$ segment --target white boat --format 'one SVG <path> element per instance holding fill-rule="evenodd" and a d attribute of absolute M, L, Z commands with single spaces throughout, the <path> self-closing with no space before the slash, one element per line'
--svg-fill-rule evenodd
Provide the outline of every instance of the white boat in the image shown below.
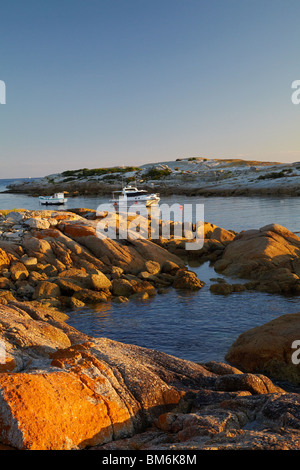
<path fill-rule="evenodd" d="M 129 185 L 124 187 L 121 191 L 113 191 L 113 198 L 108 201 L 116 206 L 128 207 L 132 204 L 144 204 L 148 207 L 153 204 L 157 204 L 160 200 L 159 194 L 155 193 L 150 194 L 145 190 L 141 190 L 134 186 Z"/>
<path fill-rule="evenodd" d="M 64 193 L 56 193 L 52 196 L 40 196 L 39 199 L 40 203 L 44 205 L 61 205 L 66 203 L 67 202 L 67 198 L 66 200 Z"/>

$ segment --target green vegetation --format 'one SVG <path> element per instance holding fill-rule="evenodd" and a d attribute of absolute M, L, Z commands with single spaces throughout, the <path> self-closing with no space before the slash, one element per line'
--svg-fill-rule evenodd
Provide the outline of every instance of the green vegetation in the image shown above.
<path fill-rule="evenodd" d="M 135 182 L 136 180 L 135 176 L 130 176 L 132 177 L 128 177 L 127 180 L 127 184 L 131 182 Z"/>
<path fill-rule="evenodd" d="M 257 178 L 258 180 L 273 179 L 285 177 L 290 175 L 288 174 L 292 172 L 292 169 L 284 169 L 286 170 L 282 170 L 279 172 L 274 172 L 268 173 L 264 175 L 262 175 Z"/>
<path fill-rule="evenodd" d="M 49 177 L 46 178 L 49 184 L 54 184 L 54 179 Z"/>
<path fill-rule="evenodd" d="M 11 212 L 25 212 L 25 209 L 19 209 L 13 208 L 15 209 L 1 210 L 0 211 L 0 215 L 5 216 L 6 216 Z"/>
<path fill-rule="evenodd" d="M 68 170 L 63 172 L 61 176 L 68 177 L 77 177 L 77 178 L 81 177 L 100 176 L 108 174 L 121 173 L 125 173 L 134 171 L 138 171 L 141 169 L 137 167 L 128 166 L 130 167 L 118 167 L 104 168 L 100 168 L 90 169 L 86 168 L 75 170 Z"/>
<path fill-rule="evenodd" d="M 158 180 L 165 177 L 170 175 L 171 174 L 171 170 L 167 168 L 165 169 L 161 169 L 151 168 L 143 175 L 145 179 L 156 180 Z"/>

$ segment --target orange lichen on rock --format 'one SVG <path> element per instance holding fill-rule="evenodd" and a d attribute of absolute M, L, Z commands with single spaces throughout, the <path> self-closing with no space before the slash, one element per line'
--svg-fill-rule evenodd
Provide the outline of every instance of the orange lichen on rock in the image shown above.
<path fill-rule="evenodd" d="M 62 229 L 62 232 L 67 235 L 73 238 L 91 236 L 96 236 L 96 231 L 94 227 L 78 223 L 74 224 L 68 223 L 66 223 L 61 226 L 58 228 Z"/>
<path fill-rule="evenodd" d="M 15 446 L 19 449 L 38 450 L 75 449 L 107 442 L 112 439 L 114 432 L 114 422 L 120 423 L 127 422 L 130 418 L 128 411 L 96 394 L 75 375 L 60 371 L 45 373 L 32 373 L 4 374 L 0 375 L 1 404 L 0 411 L 0 438 L 2 443 Z"/>
<path fill-rule="evenodd" d="M 39 230 L 41 231 L 36 231 L 35 235 L 37 239 L 52 238 L 57 238 L 61 236 L 61 232 L 58 230 L 54 228 L 48 228 L 50 229 Z"/>
<path fill-rule="evenodd" d="M 11 261 L 10 257 L 9 256 L 5 251 L 0 248 L 0 267 L 2 267 L 4 268 L 9 266 Z"/>
<path fill-rule="evenodd" d="M 5 357 L 5 359 L 1 358 L 0 365 L 0 373 L 7 372 L 12 372 L 17 366 L 15 359 L 11 357 Z"/>

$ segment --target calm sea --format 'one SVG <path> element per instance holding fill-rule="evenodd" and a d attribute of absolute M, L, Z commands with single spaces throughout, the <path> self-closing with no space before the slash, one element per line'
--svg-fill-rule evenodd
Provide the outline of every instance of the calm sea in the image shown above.
<path fill-rule="evenodd" d="M 256 326 L 261 325 L 283 314 L 300 312 L 300 297 L 286 297 L 261 293 L 242 292 L 223 297 L 211 294 L 209 290 L 212 278 L 219 277 L 208 264 L 200 265 L 194 264 L 189 266 L 206 284 L 204 288 L 197 292 L 178 293 L 174 288 L 147 301 L 131 301 L 126 304 L 101 304 L 95 310 L 84 308 L 68 313 L 70 317 L 68 323 L 79 330 L 96 337 L 100 336 L 159 350 L 178 357 L 200 362 L 212 360 L 222 361 L 228 349 L 240 333 Z M 161 203 L 204 204 L 205 220 L 225 228 L 237 231 L 261 227 L 270 223 L 277 223 L 295 232 L 300 232 L 300 199 L 291 197 L 287 198 L 256 198 L 252 197 L 230 198 L 215 197 L 199 199 L 173 196 L 161 199 Z M 16 208 L 35 209 L 41 208 L 38 199 L 27 196 L 0 193 L 0 209 L 12 209 Z M 107 199 L 92 197 L 78 197 L 68 199 L 66 209 L 82 207 L 95 209 Z M 10 180 L 0 180 L 0 190 L 2 192 Z"/>

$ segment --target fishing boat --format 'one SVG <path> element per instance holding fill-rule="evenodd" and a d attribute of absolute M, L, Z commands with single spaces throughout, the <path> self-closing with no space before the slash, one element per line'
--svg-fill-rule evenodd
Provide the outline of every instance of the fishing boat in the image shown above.
<path fill-rule="evenodd" d="M 159 193 L 154 193 L 150 194 L 145 190 L 138 189 L 136 186 L 129 185 L 124 187 L 123 187 L 122 191 L 114 191 L 112 199 L 108 202 L 115 204 L 114 205 L 119 207 L 121 206 L 127 207 L 133 204 L 144 204 L 148 207 L 153 204 L 157 204 L 160 200 Z"/>
<path fill-rule="evenodd" d="M 41 196 L 40 195 L 39 200 L 42 205 L 62 205 L 66 203 L 67 202 L 67 198 L 66 200 L 64 193 L 55 193 L 54 195 L 50 196 Z"/>

